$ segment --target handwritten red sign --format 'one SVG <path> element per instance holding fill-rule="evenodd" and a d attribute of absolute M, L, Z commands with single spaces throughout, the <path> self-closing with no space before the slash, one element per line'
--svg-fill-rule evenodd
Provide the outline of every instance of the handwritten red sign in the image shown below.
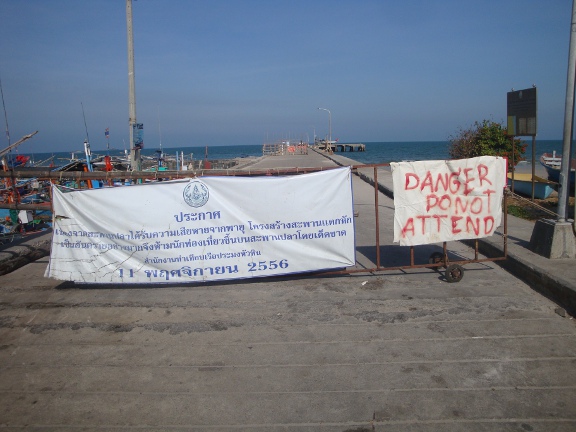
<path fill-rule="evenodd" d="M 427 161 L 391 163 L 393 174 L 395 214 L 394 221 L 394 241 L 404 245 L 417 245 L 490 236 L 501 223 L 503 190 L 506 184 L 506 160 L 499 157 L 483 156 L 478 158 L 444 161 Z"/>

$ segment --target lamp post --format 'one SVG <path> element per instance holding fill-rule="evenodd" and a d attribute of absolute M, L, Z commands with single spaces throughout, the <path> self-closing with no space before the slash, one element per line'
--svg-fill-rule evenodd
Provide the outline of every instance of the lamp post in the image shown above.
<path fill-rule="evenodd" d="M 323 110 L 328 112 L 329 116 L 329 135 L 328 142 L 326 148 L 327 151 L 331 152 L 331 114 L 330 110 L 329 110 L 325 108 L 318 108 L 319 110 Z"/>

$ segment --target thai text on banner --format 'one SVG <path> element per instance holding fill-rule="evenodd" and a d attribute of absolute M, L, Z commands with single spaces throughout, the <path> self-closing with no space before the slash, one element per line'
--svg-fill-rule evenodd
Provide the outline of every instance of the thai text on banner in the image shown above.
<path fill-rule="evenodd" d="M 294 176 L 276 177 L 207 177 L 139 185 L 65 192 L 57 187 L 53 187 L 54 228 L 49 265 L 45 275 L 57 279 L 91 283 L 156 283 L 204 281 L 259 277 L 348 267 L 355 264 L 355 246 L 351 170 L 346 167 L 332 170 Z"/>

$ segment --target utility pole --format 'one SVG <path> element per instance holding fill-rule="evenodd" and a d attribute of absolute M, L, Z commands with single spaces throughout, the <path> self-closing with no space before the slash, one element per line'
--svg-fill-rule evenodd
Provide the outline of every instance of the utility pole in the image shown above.
<path fill-rule="evenodd" d="M 548 258 L 576 258 L 576 239 L 574 235 L 574 226 L 568 220 L 568 203 L 570 184 L 569 178 L 571 155 L 571 145 L 574 122 L 574 105 L 576 70 L 576 0 L 573 0 L 570 36 L 567 80 L 563 137 L 563 147 L 561 169 L 559 180 L 560 185 L 558 203 L 558 219 L 555 221 L 547 219 L 540 219 L 536 221 L 530 242 L 530 249 Z"/>
<path fill-rule="evenodd" d="M 570 179 L 571 149 L 573 133 L 574 118 L 574 100 L 576 72 L 576 0 L 573 0 L 569 48 L 568 70 L 567 77 L 564 124 L 563 135 L 563 144 L 561 168 L 559 178 L 559 182 L 561 186 L 558 201 L 558 208 L 559 222 L 566 221 L 568 214 L 568 208 L 570 185 Z"/>
<path fill-rule="evenodd" d="M 130 158 L 130 165 L 132 170 L 141 171 L 141 164 L 140 145 L 135 145 L 135 137 L 134 135 L 137 122 L 136 117 L 135 83 L 134 54 L 132 19 L 132 0 L 126 0 L 127 37 L 128 57 L 128 73 L 129 95 L 129 120 Z"/>

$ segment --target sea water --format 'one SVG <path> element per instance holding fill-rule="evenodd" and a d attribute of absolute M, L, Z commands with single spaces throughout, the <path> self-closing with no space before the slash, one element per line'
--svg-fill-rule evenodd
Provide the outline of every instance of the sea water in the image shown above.
<path fill-rule="evenodd" d="M 366 151 L 362 152 L 348 152 L 337 153 L 364 164 L 374 164 L 410 160 L 416 161 L 421 160 L 445 160 L 449 158 L 449 151 L 450 143 L 446 141 L 403 141 L 399 142 L 364 142 Z M 170 148 L 162 148 L 163 152 L 168 156 L 179 157 L 183 154 L 186 160 L 200 160 L 204 159 L 215 160 L 262 156 L 262 145 L 236 145 L 232 146 L 213 146 Z M 536 140 L 536 160 L 543 153 L 551 153 L 555 150 L 558 154 L 562 153 L 562 140 Z M 59 166 L 69 162 L 72 156 L 71 152 L 59 152 L 57 153 L 39 153 L 31 155 L 33 160 L 38 162 L 52 157 L 53 164 Z M 122 150 L 104 150 L 92 150 L 92 156 L 101 155 L 121 156 L 126 152 Z M 532 153 L 531 146 L 532 142 L 531 138 L 523 141 L 528 145 L 525 154 L 525 158 L 531 161 Z M 146 156 L 156 156 L 158 148 L 144 148 L 141 153 Z M 82 159 L 85 155 L 81 152 L 75 152 L 73 157 Z M 360 140 L 353 143 L 362 143 Z"/>
<path fill-rule="evenodd" d="M 424 160 L 444 160 L 449 159 L 449 154 L 450 142 L 446 141 L 416 141 L 412 142 L 370 142 L 366 143 L 366 152 L 353 152 L 337 153 L 364 164 L 372 164 L 393 162 L 397 162 L 407 160 L 415 161 Z M 536 141 L 535 149 L 536 159 L 543 153 L 562 152 L 562 140 L 543 140 L 541 141 Z M 524 156 L 527 160 L 531 160 L 532 156 L 532 144 L 531 139 L 524 142 L 527 146 Z"/>

